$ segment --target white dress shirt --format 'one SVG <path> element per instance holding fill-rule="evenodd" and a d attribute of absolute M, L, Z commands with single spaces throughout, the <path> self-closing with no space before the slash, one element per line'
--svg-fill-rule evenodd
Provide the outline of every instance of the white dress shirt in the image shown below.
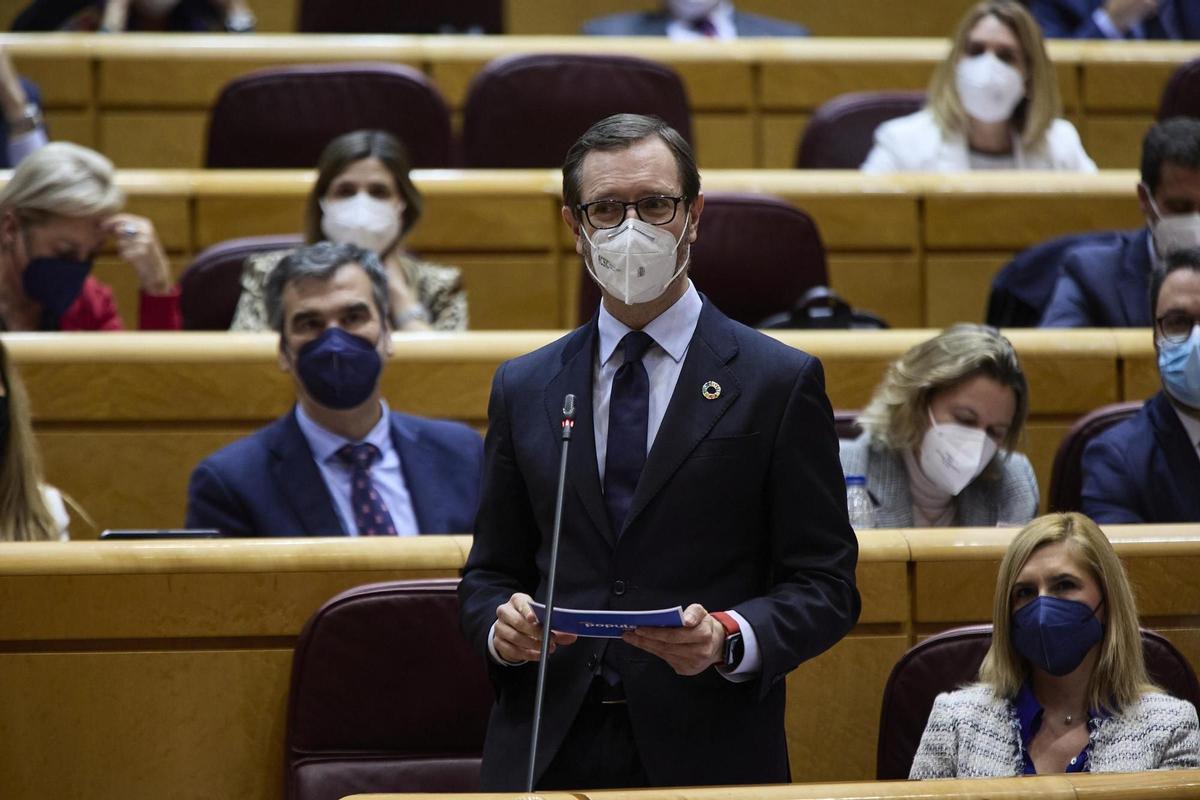
<path fill-rule="evenodd" d="M 673 40 L 687 41 L 701 39 L 712 39 L 729 40 L 737 38 L 737 32 L 734 17 L 734 9 L 731 2 L 726 1 L 721 3 L 707 15 L 715 30 L 714 36 L 709 37 L 694 29 L 691 23 L 673 17 L 666 26 L 666 36 Z"/>
<path fill-rule="evenodd" d="M 336 513 L 345 533 L 350 536 L 359 536 L 350 499 L 352 468 L 336 454 L 343 446 L 370 443 L 380 450 L 381 457 L 370 468 L 371 481 L 387 508 L 399 536 L 412 536 L 420 533 L 410 495 L 405 484 L 400 457 L 392 442 L 390 427 L 390 412 L 386 402 L 380 400 L 381 418 L 361 442 L 355 442 L 326 430 L 306 414 L 302 406 L 297 404 L 295 411 L 297 422 L 312 452 L 315 461 L 333 500 Z"/>

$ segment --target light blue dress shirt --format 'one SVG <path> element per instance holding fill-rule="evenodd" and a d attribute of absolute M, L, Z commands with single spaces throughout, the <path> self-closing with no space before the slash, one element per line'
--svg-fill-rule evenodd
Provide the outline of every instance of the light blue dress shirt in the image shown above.
<path fill-rule="evenodd" d="M 372 465 L 370 472 L 372 482 L 387 508 L 399 536 L 412 536 L 420 533 L 410 495 L 405 484 L 400 457 L 391 439 L 390 412 L 386 402 L 380 400 L 381 418 L 362 441 L 379 448 L 382 457 Z M 337 455 L 337 451 L 347 444 L 360 444 L 326 430 L 307 415 L 300 404 L 295 407 L 296 420 L 308 444 L 318 468 L 334 502 L 335 510 L 345 532 L 350 536 L 359 536 L 351 504 L 351 482 L 352 468 Z"/>

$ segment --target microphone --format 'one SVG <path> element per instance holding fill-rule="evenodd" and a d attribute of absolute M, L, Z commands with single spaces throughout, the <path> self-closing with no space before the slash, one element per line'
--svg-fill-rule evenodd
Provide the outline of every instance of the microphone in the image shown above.
<path fill-rule="evenodd" d="M 567 394 L 564 398 L 562 413 L 562 443 L 551 546 L 542 636 L 536 686 L 526 786 L 526 793 L 534 792 L 535 766 L 539 736 L 552 625 L 557 564 L 568 452 L 571 435 L 575 422 L 575 394 Z"/>

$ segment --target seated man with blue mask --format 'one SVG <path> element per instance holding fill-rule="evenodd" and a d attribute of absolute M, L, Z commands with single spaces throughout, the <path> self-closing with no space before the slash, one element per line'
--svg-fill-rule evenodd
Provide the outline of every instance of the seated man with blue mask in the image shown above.
<path fill-rule="evenodd" d="M 1144 298 L 1153 271 L 1162 269 L 1166 259 L 1175 251 L 1200 247 L 1200 119 L 1176 117 L 1155 124 L 1145 136 L 1142 151 L 1140 182 L 1137 187 L 1138 201 L 1147 226 L 1138 230 L 1121 233 L 1113 241 L 1080 245 L 1066 253 L 1050 301 L 1043 314 L 1039 327 L 1148 327 L 1153 322 Z"/>
<path fill-rule="evenodd" d="M 202 460 L 190 480 L 186 527 L 215 528 L 231 536 L 274 536 L 407 535 L 472 531 L 482 475 L 482 439 L 463 424 L 425 419 L 389 411 L 378 382 L 392 345 L 389 328 L 387 275 L 375 254 L 355 246 L 324 242 L 299 249 L 281 260 L 266 284 L 266 310 L 272 325 L 280 333 L 279 364 L 294 379 L 298 401 L 292 411 L 268 426 Z"/>
<path fill-rule="evenodd" d="M 1082 511 L 1100 523 L 1159 523 L 1200 521 L 1200 320 L 1200 248 L 1173 252 L 1164 268 L 1151 277 L 1150 305 L 1154 320 L 1154 342 L 1163 390 L 1150 399 L 1136 416 L 1102 433 L 1086 447 L 1083 458 Z"/>
<path fill-rule="evenodd" d="M 1028 6 L 1048 38 L 1159 40 L 1189 40 L 1200 39 L 1200 4 L 1192 0 L 1032 0 Z"/>

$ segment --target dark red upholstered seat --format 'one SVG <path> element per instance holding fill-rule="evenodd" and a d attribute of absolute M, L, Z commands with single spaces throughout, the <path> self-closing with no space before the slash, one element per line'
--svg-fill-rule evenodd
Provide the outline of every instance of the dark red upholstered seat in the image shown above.
<path fill-rule="evenodd" d="M 303 237 L 298 234 L 246 237 L 223 241 L 207 248 L 195 257 L 180 279 L 180 303 L 184 330 L 227 330 L 233 320 L 241 290 L 240 279 L 246 259 L 253 254 L 297 247 L 302 243 Z"/>
<path fill-rule="evenodd" d="M 449 113 L 441 94 L 423 73 L 405 65 L 382 63 L 351 63 L 273 67 L 236 78 L 223 88 L 210 114 L 206 168 L 313 168 L 326 144 L 339 135 L 363 128 L 388 131 L 403 142 L 415 167 L 433 168 L 450 166 L 453 152 Z"/>
<path fill-rule="evenodd" d="M 925 92 L 891 92 L 864 92 L 844 94 L 827 101 L 816 110 L 805 129 L 797 152 L 796 167 L 806 169 L 859 169 L 872 148 L 874 131 L 883 122 L 918 111 L 924 103 Z"/>
<path fill-rule="evenodd" d="M 594 123 L 617 112 L 659 115 L 691 143 L 691 126 L 689 105 L 681 78 L 667 66 L 632 56 L 573 54 L 506 55 L 491 62 L 472 80 L 463 111 L 463 156 L 466 167 L 491 168 L 561 167 L 569 147 Z"/>
<path fill-rule="evenodd" d="M 1061 441 L 1055 455 L 1049 487 L 1048 510 L 1061 512 L 1081 510 L 1082 472 L 1083 453 L 1088 443 L 1106 430 L 1137 413 L 1143 405 L 1143 401 L 1132 401 L 1106 405 L 1089 413 L 1077 420 Z"/>
<path fill-rule="evenodd" d="M 698 237 L 692 248 L 690 274 L 697 289 L 708 297 L 723 313 L 740 322 L 753 326 L 770 315 L 789 309 L 808 288 L 827 283 L 825 250 L 815 223 L 806 213 L 777 198 L 764 195 L 729 193 L 706 193 Z M 589 319 L 599 304 L 600 292 L 585 269 L 581 275 L 579 315 L 581 320 Z"/>
<path fill-rule="evenodd" d="M 460 631 L 456 578 L 419 581 L 399 581 L 361 586 L 339 594 L 320 608 L 305 626 L 296 647 L 289 700 L 285 756 L 285 797 L 289 800 L 335 800 L 348 794 L 375 792 L 477 792 L 484 734 L 493 695 L 482 658 L 470 650 Z"/>
<path fill-rule="evenodd" d="M 976 680 L 979 667 L 990 645 L 992 625 L 982 625 L 954 629 L 926 639 L 905 653 L 892 670 L 884 691 L 878 739 L 876 779 L 881 780 L 906 779 L 936 696 L 942 692 L 952 691 Z M 1197 704 L 1200 700 L 1200 684 L 1186 658 L 1166 639 L 1155 632 L 1142 629 L 1142 639 L 1146 663 L 1151 680 L 1169 694 Z"/>
<path fill-rule="evenodd" d="M 303 33 L 364 33 L 397 34 L 474 33 L 503 34 L 503 0 L 402 0 L 302 0 L 299 12 L 299 31 Z"/>
<path fill-rule="evenodd" d="M 1180 66 L 1174 71 L 1165 88 L 1160 103 L 1158 119 L 1163 120 L 1176 116 L 1200 117 L 1200 57 Z"/>

